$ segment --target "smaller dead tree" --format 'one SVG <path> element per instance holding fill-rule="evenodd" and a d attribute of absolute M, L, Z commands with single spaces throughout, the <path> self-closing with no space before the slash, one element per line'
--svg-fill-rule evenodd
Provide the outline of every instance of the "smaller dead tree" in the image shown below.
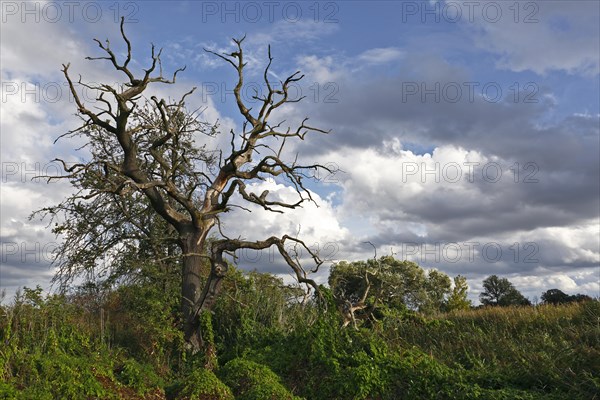
<path fill-rule="evenodd" d="M 352 322 L 354 329 L 358 330 L 357 324 L 356 320 L 357 320 L 356 312 L 367 308 L 366 300 L 368 296 L 371 285 L 368 276 L 370 272 L 366 271 L 364 278 L 366 285 L 363 296 L 356 302 L 354 304 L 351 300 L 342 298 L 340 299 L 342 303 L 340 307 L 340 312 L 342 313 L 343 319 L 342 329 L 346 327 Z M 368 317 L 368 313 L 366 316 L 362 316 L 365 318 Z"/>

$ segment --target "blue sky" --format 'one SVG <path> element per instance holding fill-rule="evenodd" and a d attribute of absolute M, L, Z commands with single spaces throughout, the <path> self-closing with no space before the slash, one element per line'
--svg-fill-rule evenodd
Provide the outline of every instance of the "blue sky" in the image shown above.
<path fill-rule="evenodd" d="M 126 16 L 126 31 L 134 47 L 134 70 L 148 66 L 150 42 L 162 47 L 165 72 L 187 65 L 176 86 L 155 88 L 164 97 L 181 95 L 192 86 L 199 87 L 190 104 L 205 108 L 206 120 L 221 120 L 223 131 L 239 130 L 241 121 L 233 103 L 234 74 L 229 67 L 202 49 L 232 52 L 231 38 L 246 35 L 247 83 L 260 88 L 269 43 L 274 57 L 271 79 L 278 80 L 300 69 L 306 76 L 297 90 L 308 98 L 277 115 L 292 125 L 307 115 L 313 125 L 333 131 L 329 136 L 313 136 L 291 148 L 302 160 L 333 164 L 344 171 L 310 184 L 321 205 L 276 217 L 255 211 L 246 226 L 230 223 L 231 234 L 260 238 L 297 230 L 319 249 L 331 248 L 335 259 L 363 259 L 373 256 L 367 240 L 375 244 L 379 255 L 392 253 L 450 274 L 467 276 L 475 300 L 485 277 L 493 273 L 507 277 L 530 299 L 551 288 L 600 296 L 600 124 L 600 3 L 596 1 L 483 1 L 474 2 L 450 1 L 232 2 L 77 2 L 71 3 L 3 2 L 1 12 L 2 103 L 0 132 L 2 165 L 0 286 L 10 294 L 23 285 L 47 287 L 53 272 L 48 255 L 38 255 L 59 242 L 41 222 L 26 218 L 34 209 L 60 201 L 70 190 L 67 184 L 48 185 L 24 179 L 56 157 L 85 157 L 73 151 L 77 143 L 53 140 L 76 124 L 73 103 L 69 101 L 60 71 L 61 63 L 72 62 L 72 71 L 91 81 L 118 82 L 119 76 L 102 63 L 83 60 L 100 52 L 91 38 L 108 39 L 121 56 L 124 49 L 115 19 Z M 278 261 L 251 264 L 247 259 L 244 265 L 287 275 L 284 264 Z M 269 182 L 269 190 L 285 199 L 289 190 L 279 183 Z M 325 270 L 316 279 L 327 279 Z"/>

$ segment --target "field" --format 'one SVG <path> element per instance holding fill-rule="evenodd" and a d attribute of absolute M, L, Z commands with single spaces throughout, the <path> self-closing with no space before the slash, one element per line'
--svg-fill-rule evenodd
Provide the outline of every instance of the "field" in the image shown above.
<path fill-rule="evenodd" d="M 93 288 L 67 296 L 43 296 L 40 289 L 28 289 L 0 309 L 0 399 L 15 399 L 345 399 L 600 399 L 600 304 L 597 300 L 556 306 L 544 305 L 525 307 L 487 307 L 426 317 L 408 310 L 384 310 L 377 319 L 360 325 L 358 329 L 341 328 L 342 319 L 334 304 L 299 304 L 288 301 L 291 290 L 274 277 L 256 273 L 246 276 L 237 273 L 230 281 L 213 314 L 203 314 L 206 342 L 212 353 L 192 356 L 185 353 L 176 317 L 176 300 L 167 297 L 168 292 L 151 285 L 125 286 L 109 293 L 94 292 Z"/>

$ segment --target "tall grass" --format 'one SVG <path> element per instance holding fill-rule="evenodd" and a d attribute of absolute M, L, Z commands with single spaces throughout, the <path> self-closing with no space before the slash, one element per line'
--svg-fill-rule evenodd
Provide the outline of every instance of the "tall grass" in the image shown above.
<path fill-rule="evenodd" d="M 0 306 L 0 399 L 154 399 L 198 397 L 200 392 L 217 399 L 230 399 L 233 393 L 286 393 L 312 400 L 347 399 L 359 400 L 438 399 L 600 399 L 600 301 L 529 307 L 493 307 L 460 311 L 428 318 L 406 310 L 387 310 L 379 320 L 355 329 L 341 329 L 341 319 L 333 303 L 325 310 L 310 302 L 303 305 L 290 300 L 297 293 L 273 277 L 253 273 L 245 276 L 236 273 L 228 283 L 227 293 L 219 299 L 212 321 L 217 358 L 215 371 L 199 372 L 205 363 L 183 352 L 172 295 L 146 287 L 126 287 L 100 298 L 76 296 L 43 296 L 40 289 L 25 289 L 10 305 Z M 268 382 L 246 374 L 247 386 L 232 386 L 231 372 L 223 366 L 230 365 L 252 366 L 257 371 L 276 372 Z"/>
<path fill-rule="evenodd" d="M 473 377 L 474 381 L 486 387 L 499 387 L 507 385 L 544 391 L 563 391 L 582 399 L 597 396 L 600 390 L 600 301 L 592 301 L 562 305 L 542 305 L 534 307 L 491 307 L 455 312 L 430 321 L 416 321 L 395 320 L 382 333 L 388 342 L 400 347 L 416 346 L 450 367 L 463 369 Z"/>
<path fill-rule="evenodd" d="M 161 381 L 152 369 L 128 357 L 124 348 L 110 348 L 104 323 L 99 314 L 85 304 L 75 302 L 64 296 L 55 295 L 44 298 L 39 288 L 33 289 L 24 288 L 23 293 L 18 293 L 10 305 L 0 306 L 0 399 L 99 399 L 144 398 L 143 395 L 160 389 Z"/>

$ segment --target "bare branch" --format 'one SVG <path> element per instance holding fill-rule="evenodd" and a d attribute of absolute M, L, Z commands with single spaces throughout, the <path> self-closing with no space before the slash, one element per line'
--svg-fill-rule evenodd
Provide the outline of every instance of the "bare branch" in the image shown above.
<path fill-rule="evenodd" d="M 258 131 L 262 129 L 261 122 L 251 115 L 250 110 L 244 103 L 242 98 L 241 91 L 243 86 L 244 80 L 243 70 L 246 65 L 243 58 L 243 50 L 241 45 L 245 38 L 245 36 L 240 39 L 232 39 L 237 47 L 237 51 L 235 51 L 230 54 L 219 54 L 211 50 L 205 49 L 204 50 L 224 60 L 234 67 L 237 73 L 238 79 L 236 86 L 234 88 L 234 94 L 239 111 L 253 127 L 254 129 Z"/>

